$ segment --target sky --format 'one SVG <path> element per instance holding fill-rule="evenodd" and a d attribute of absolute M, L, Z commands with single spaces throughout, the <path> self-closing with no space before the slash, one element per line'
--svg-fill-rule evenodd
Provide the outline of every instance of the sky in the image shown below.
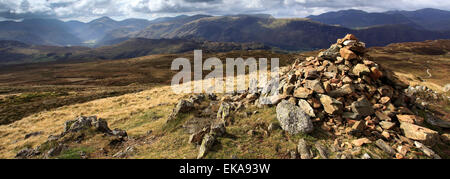
<path fill-rule="evenodd" d="M 317 15 L 325 12 L 349 9 L 357 9 L 372 12 L 382 12 L 392 10 L 415 10 L 425 8 L 435 8 L 445 10 L 450 10 L 450 0 L 0 0 L 0 20 L 31 18 L 55 18 L 63 20 L 78 20 L 86 22 L 99 17 L 108 16 L 114 19 L 119 20 L 130 18 L 154 19 L 160 17 L 175 16 L 183 14 L 188 15 L 200 14 L 217 15 L 246 14 L 270 14 L 276 17 L 305 17 L 309 15 Z"/>

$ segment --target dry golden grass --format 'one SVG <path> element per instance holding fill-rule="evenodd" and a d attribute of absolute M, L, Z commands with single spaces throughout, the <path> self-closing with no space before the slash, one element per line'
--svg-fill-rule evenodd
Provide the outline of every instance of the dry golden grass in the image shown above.
<path fill-rule="evenodd" d="M 68 120 L 72 120 L 76 117 L 82 115 L 95 115 L 108 121 L 110 128 L 119 128 L 124 126 L 128 120 L 144 111 L 157 107 L 159 105 L 174 105 L 184 94 L 174 94 L 168 85 L 164 87 L 154 88 L 146 91 L 115 97 L 101 99 L 85 103 L 61 107 L 54 110 L 41 112 L 30 116 L 11 124 L 0 126 L 0 158 L 13 158 L 18 150 L 26 146 L 35 147 L 45 141 L 49 135 L 53 135 L 62 132 L 64 122 Z M 154 127 L 158 127 L 163 121 L 161 120 L 152 125 L 142 126 L 128 131 L 130 135 L 138 135 L 150 130 Z M 30 132 L 44 131 L 42 135 L 31 137 L 24 141 L 24 136 Z"/>

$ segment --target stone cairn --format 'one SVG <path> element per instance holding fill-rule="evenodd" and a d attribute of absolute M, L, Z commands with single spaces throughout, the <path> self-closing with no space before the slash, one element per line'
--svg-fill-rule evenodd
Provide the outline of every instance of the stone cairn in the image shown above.
<path fill-rule="evenodd" d="M 424 127 L 424 119 L 414 114 L 411 110 L 417 107 L 413 96 L 405 95 L 404 90 L 407 86 L 396 79 L 392 72 L 384 69 L 370 58 L 366 53 L 365 44 L 351 34 L 347 34 L 344 38 L 340 39 L 328 49 L 319 53 L 316 57 L 308 57 L 303 61 L 297 60 L 291 65 L 281 70 L 279 86 L 277 86 L 271 81 L 259 88 L 257 93 L 244 92 L 240 94 L 226 95 L 220 100 L 221 104 L 218 114 L 218 118 L 229 115 L 229 111 L 234 111 L 242 109 L 249 105 L 265 106 L 261 99 L 270 100 L 270 105 L 276 106 L 277 118 L 282 129 L 291 134 L 304 133 L 313 133 L 316 126 L 325 131 L 335 139 L 357 138 L 350 145 L 360 147 L 365 144 L 372 143 L 389 155 L 394 158 L 404 158 L 411 148 L 416 148 L 432 158 L 441 158 L 426 146 L 432 146 L 441 140 L 438 132 Z M 198 144 L 202 143 L 199 158 L 205 156 L 207 149 L 213 145 L 213 135 L 208 135 L 209 129 L 191 135 L 191 140 Z M 300 140 L 298 152 L 303 153 L 300 158 L 310 158 L 311 154 L 307 153 L 305 140 Z M 324 152 L 322 144 L 315 148 Z M 370 158 L 367 152 L 362 158 Z M 186 101 L 177 106 L 192 106 L 184 105 Z M 225 117 L 221 120 L 225 123 Z"/>

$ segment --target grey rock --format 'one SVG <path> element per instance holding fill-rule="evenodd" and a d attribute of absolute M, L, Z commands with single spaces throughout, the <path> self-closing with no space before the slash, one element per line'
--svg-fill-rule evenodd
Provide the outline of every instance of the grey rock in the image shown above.
<path fill-rule="evenodd" d="M 216 140 L 214 136 L 207 133 L 203 139 L 202 143 L 199 150 L 199 155 L 198 153 L 197 159 L 199 159 L 204 158 L 214 144 L 215 140 Z"/>
<path fill-rule="evenodd" d="M 101 118 L 97 119 L 92 120 L 92 124 L 95 128 L 97 131 L 105 133 L 111 133 L 111 130 L 110 130 L 106 121 L 107 120 L 105 120 Z"/>
<path fill-rule="evenodd" d="M 340 47 L 337 45 L 335 44 L 333 45 L 328 49 L 320 53 L 318 56 L 324 59 L 333 61 L 340 55 L 339 50 L 340 52 Z"/>
<path fill-rule="evenodd" d="M 217 118 L 223 120 L 225 120 L 229 115 L 230 117 L 230 113 L 232 110 L 232 105 L 226 102 L 222 102 L 220 106 L 217 114 Z"/>
<path fill-rule="evenodd" d="M 310 151 L 310 147 L 306 142 L 304 139 L 300 139 L 298 144 L 297 149 L 300 155 L 300 158 L 303 159 L 312 159 L 313 157 Z"/>
<path fill-rule="evenodd" d="M 25 135 L 24 139 L 27 139 L 31 137 L 40 135 L 44 132 L 43 131 L 39 131 L 37 132 L 33 132 Z"/>
<path fill-rule="evenodd" d="M 319 143 L 316 143 L 315 146 L 318 151 L 321 158 L 322 159 L 328 159 L 328 153 L 327 148 L 323 145 Z"/>
<path fill-rule="evenodd" d="M 278 104 L 276 110 L 277 114 L 277 118 L 281 125 L 282 129 L 290 133 L 291 134 L 296 134 L 300 132 L 305 133 L 309 133 L 313 131 L 313 126 L 312 121 L 311 121 L 309 116 L 300 108 L 289 102 L 285 100 L 282 101 L 282 102 Z"/>
<path fill-rule="evenodd" d="M 40 155 L 40 152 L 38 150 L 27 148 L 25 148 L 21 150 L 16 154 L 15 158 L 22 159 L 24 159 L 39 155 Z"/>
<path fill-rule="evenodd" d="M 211 125 L 211 129 L 210 134 L 215 136 L 220 137 L 226 134 L 226 131 L 225 122 L 221 120 L 222 121 L 212 123 Z"/>
<path fill-rule="evenodd" d="M 119 129 L 115 128 L 117 129 L 112 130 L 111 133 L 113 135 L 121 137 L 127 137 L 127 132 L 123 130 Z"/>
<path fill-rule="evenodd" d="M 388 144 L 381 139 L 378 139 L 375 143 L 377 147 L 378 147 L 388 154 L 392 156 L 396 154 L 395 150 Z"/>
<path fill-rule="evenodd" d="M 415 141 L 414 143 L 416 147 L 425 153 L 426 155 L 435 159 L 441 159 L 441 157 L 434 152 L 434 151 L 427 147 L 423 144 L 419 142 Z"/>

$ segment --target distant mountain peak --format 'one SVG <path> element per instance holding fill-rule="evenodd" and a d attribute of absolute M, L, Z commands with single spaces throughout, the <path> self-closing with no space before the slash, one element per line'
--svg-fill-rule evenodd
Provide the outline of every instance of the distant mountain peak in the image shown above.
<path fill-rule="evenodd" d="M 101 17 L 97 19 L 95 19 L 88 23 L 105 23 L 112 22 L 116 22 L 116 21 L 109 17 L 105 16 Z"/>

